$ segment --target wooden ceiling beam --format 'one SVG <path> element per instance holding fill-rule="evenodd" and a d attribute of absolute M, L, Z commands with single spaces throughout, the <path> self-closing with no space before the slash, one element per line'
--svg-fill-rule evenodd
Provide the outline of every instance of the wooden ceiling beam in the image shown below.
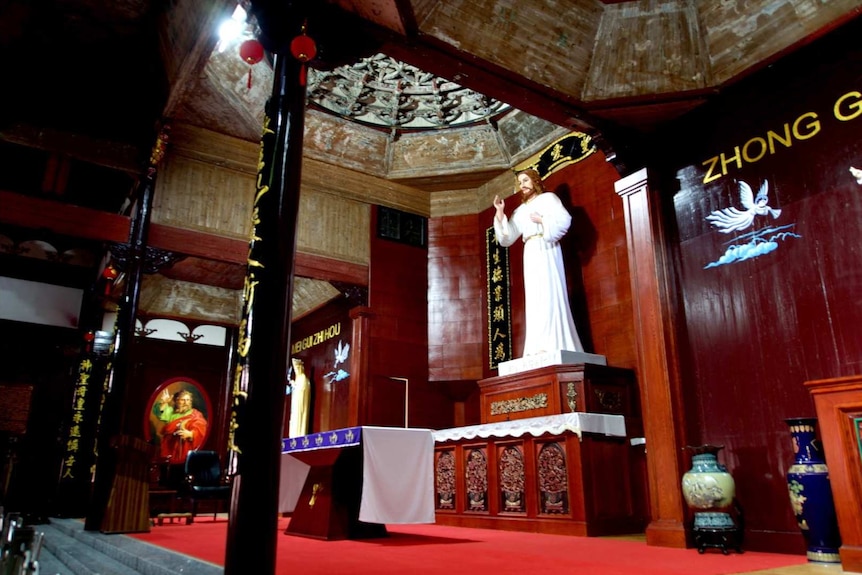
<path fill-rule="evenodd" d="M 141 173 L 143 168 L 143 151 L 138 147 L 127 143 L 92 137 L 83 134 L 66 132 L 45 127 L 23 124 L 15 124 L 0 130 L 0 140 L 22 146 L 64 155 L 77 160 L 127 173 L 135 176 Z"/>
<path fill-rule="evenodd" d="M 48 230 L 58 235 L 115 243 L 128 242 L 130 221 L 129 217 L 0 190 L 0 223 L 27 228 Z M 151 223 L 148 237 L 148 246 L 180 254 L 244 266 L 247 262 L 248 241 L 155 223 Z M 298 252 L 295 261 L 295 275 L 327 281 L 343 282 L 363 286 L 368 286 L 368 266 L 334 259 L 323 256 Z"/>
<path fill-rule="evenodd" d="M 100 241 L 123 243 L 128 241 L 129 234 L 130 218 L 125 216 L 28 196 L 12 192 L 0 190 L 0 223 L 35 229 L 46 229 L 58 235 Z"/>

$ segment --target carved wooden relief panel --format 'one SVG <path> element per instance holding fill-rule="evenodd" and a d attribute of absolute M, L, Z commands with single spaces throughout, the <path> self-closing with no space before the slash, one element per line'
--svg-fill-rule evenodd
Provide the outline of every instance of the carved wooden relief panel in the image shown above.
<path fill-rule="evenodd" d="M 537 462 L 540 514 L 569 514 L 568 477 L 566 463 L 565 446 L 563 442 L 551 442 L 543 445 L 537 455 Z"/>
<path fill-rule="evenodd" d="M 465 449 L 466 488 L 467 498 L 466 507 L 465 511 L 480 512 L 488 512 L 488 506 L 487 496 L 488 490 L 488 469 L 486 448 L 478 448 Z"/>
<path fill-rule="evenodd" d="M 455 462 L 454 449 L 437 451 L 435 466 L 436 509 L 441 510 L 451 510 L 455 508 Z"/>
<path fill-rule="evenodd" d="M 500 501 L 499 506 L 500 512 L 509 513 L 522 513 L 526 512 L 525 493 L 525 470 L 523 450 L 523 444 L 512 445 L 499 447 L 498 458 L 498 474 Z"/>

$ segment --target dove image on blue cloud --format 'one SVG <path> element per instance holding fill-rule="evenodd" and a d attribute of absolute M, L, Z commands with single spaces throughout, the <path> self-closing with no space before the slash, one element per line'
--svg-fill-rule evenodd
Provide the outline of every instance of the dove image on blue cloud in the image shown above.
<path fill-rule="evenodd" d="M 781 215 L 781 210 L 772 208 L 768 204 L 768 181 L 763 182 L 756 196 L 754 196 L 752 188 L 745 181 L 739 181 L 739 188 L 740 202 L 744 210 L 732 207 L 714 211 L 705 218 L 722 233 L 728 233 L 745 229 L 752 225 L 756 217 L 769 215 L 776 219 Z"/>
<path fill-rule="evenodd" d="M 769 186 L 768 181 L 764 181 L 755 196 L 750 185 L 743 181 L 739 181 L 739 196 L 742 209 L 731 207 L 713 211 L 705 218 L 720 233 L 727 234 L 744 230 L 752 226 L 758 220 L 758 216 L 764 217 L 768 220 L 777 220 L 783 211 L 770 206 L 768 194 Z M 771 226 L 742 234 L 725 243 L 728 247 L 720 258 L 703 267 L 706 269 L 748 260 L 773 252 L 779 247 L 779 243 L 788 238 L 802 238 L 791 230 L 796 224 L 788 224 L 775 227 Z"/>
<path fill-rule="evenodd" d="M 326 378 L 328 382 L 339 381 L 347 378 L 351 374 L 343 369 L 334 369 L 341 363 L 345 363 L 349 356 L 350 344 L 346 344 L 342 339 L 338 343 L 334 352 L 335 357 L 332 371 L 326 373 L 324 377 Z"/>

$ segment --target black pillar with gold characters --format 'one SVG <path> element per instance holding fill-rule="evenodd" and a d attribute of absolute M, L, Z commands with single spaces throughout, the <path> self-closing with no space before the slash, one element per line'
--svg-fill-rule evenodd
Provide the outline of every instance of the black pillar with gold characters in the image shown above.
<path fill-rule="evenodd" d="M 91 485 L 92 467 L 96 460 L 96 438 L 99 409 L 106 379 L 106 372 L 111 368 L 107 358 L 96 352 L 94 348 L 95 329 L 83 332 L 83 344 L 74 375 L 75 381 L 62 443 L 64 451 L 56 498 L 57 513 L 61 516 L 70 517 L 81 517 L 87 514 Z"/>
<path fill-rule="evenodd" d="M 300 187 L 306 87 L 306 62 L 314 57 L 317 45 L 305 32 L 304 13 L 287 11 L 274 24 L 283 28 L 289 23 L 296 24 L 295 33 L 288 36 L 289 46 L 278 46 L 274 56 L 274 85 L 267 105 L 261 144 L 246 276 L 243 295 L 243 308 L 237 343 L 237 367 L 233 377 L 229 468 L 234 478 L 226 546 L 225 575 L 244 575 L 253 567 L 255 573 L 275 574 L 278 495 L 285 384 L 289 351 L 294 259 Z"/>
<path fill-rule="evenodd" d="M 129 239 L 129 257 L 125 270 L 126 282 L 116 321 L 116 335 L 110 374 L 103 397 L 99 418 L 96 447 L 97 451 L 96 468 L 90 504 L 85 523 L 85 530 L 98 530 L 102 529 L 115 478 L 117 463 L 117 452 L 110 446 L 122 432 L 126 386 L 129 369 L 129 347 L 134 339 L 135 322 L 145 264 L 148 234 L 155 182 L 156 168 L 163 158 L 168 138 L 168 128 L 159 133 L 151 155 L 146 173 L 142 179 L 137 196 L 136 212 L 131 224 Z"/>

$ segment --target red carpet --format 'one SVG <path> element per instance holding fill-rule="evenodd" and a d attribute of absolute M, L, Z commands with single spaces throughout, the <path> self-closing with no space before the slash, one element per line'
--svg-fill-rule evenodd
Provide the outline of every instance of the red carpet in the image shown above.
<path fill-rule="evenodd" d="M 388 525 L 389 538 L 358 541 L 322 541 L 282 534 L 289 520 L 280 517 L 277 538 L 277 574 L 301 573 L 305 575 L 424 575 L 499 575 L 540 573 L 618 575 L 725 575 L 808 563 L 804 556 L 752 552 L 723 554 L 716 549 L 700 554 L 694 549 L 674 549 L 648 546 L 643 542 L 450 527 L 434 525 Z M 198 517 L 192 525 L 177 523 L 153 527 L 150 533 L 129 535 L 140 540 L 220 565 L 224 563 L 227 520 Z"/>

